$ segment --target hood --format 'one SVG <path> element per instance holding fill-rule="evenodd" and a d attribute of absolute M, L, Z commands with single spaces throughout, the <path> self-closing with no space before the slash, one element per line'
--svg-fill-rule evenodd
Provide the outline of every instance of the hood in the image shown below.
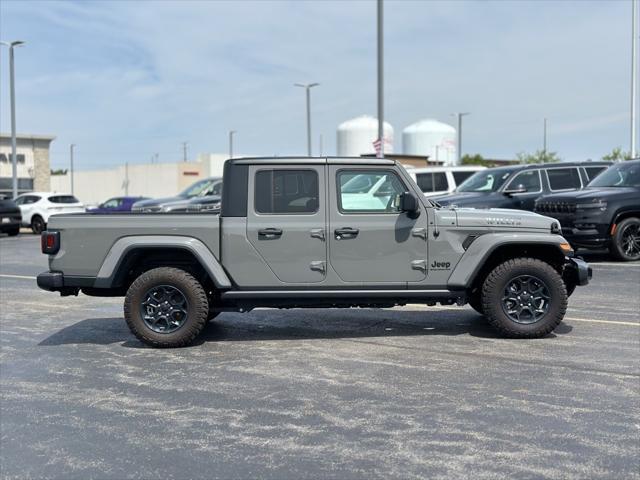
<path fill-rule="evenodd" d="M 133 203 L 132 207 L 136 208 L 145 207 L 160 206 L 168 203 L 189 200 L 184 197 L 176 196 L 168 197 L 156 199 L 151 199 L 138 201 Z"/>
<path fill-rule="evenodd" d="M 176 197 L 158 200 L 152 203 L 142 202 L 137 202 L 134 204 L 134 208 L 150 209 L 151 208 L 158 209 L 158 211 L 171 212 L 201 211 L 204 206 L 211 206 L 211 210 L 217 210 L 221 201 L 221 197 L 216 195 L 210 195 L 212 196 L 194 197 L 190 198 Z"/>
<path fill-rule="evenodd" d="M 588 187 L 583 190 L 546 195 L 537 200 L 539 202 L 550 201 L 554 202 L 559 201 L 570 203 L 586 203 L 594 201 L 610 199 L 631 199 L 636 198 L 640 200 L 640 188 L 636 187 Z"/>
<path fill-rule="evenodd" d="M 460 192 L 446 195 L 430 197 L 430 200 L 434 200 L 443 206 L 453 205 L 461 207 L 488 208 L 496 208 L 509 205 L 510 198 L 500 193 L 494 192 Z"/>
<path fill-rule="evenodd" d="M 532 212 L 521 210 L 496 208 L 486 209 L 462 208 L 447 209 L 456 213 L 458 226 L 465 227 L 498 228 L 502 230 L 512 228 L 518 230 L 529 229 L 542 230 L 549 233 L 553 224 L 557 225 L 557 220 Z"/>
<path fill-rule="evenodd" d="M 20 213 L 20 210 L 16 204 L 11 200 L 5 199 L 0 199 L 0 213 Z"/>

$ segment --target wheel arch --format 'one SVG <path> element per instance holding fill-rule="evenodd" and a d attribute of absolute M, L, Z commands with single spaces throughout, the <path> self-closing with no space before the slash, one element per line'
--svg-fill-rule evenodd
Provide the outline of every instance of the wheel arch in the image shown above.
<path fill-rule="evenodd" d="M 566 242 L 561 236 L 557 239 L 546 235 L 531 235 L 531 238 L 506 239 L 494 238 L 485 238 L 493 235 L 483 235 L 473 242 L 456 266 L 449 279 L 448 286 L 452 289 L 474 289 L 495 266 L 509 259 L 521 257 L 537 258 L 550 264 L 561 274 L 566 255 L 560 248 L 560 244 Z"/>
<path fill-rule="evenodd" d="M 226 289 L 231 288 L 231 282 L 221 265 L 212 252 L 199 240 L 189 237 L 167 236 L 135 236 L 124 237 L 115 242 L 102 263 L 93 287 L 107 289 L 124 287 L 130 279 L 132 274 L 139 274 L 147 269 L 162 266 L 175 266 L 192 272 L 205 280 L 210 280 L 213 286 L 218 289 Z"/>
<path fill-rule="evenodd" d="M 613 236 L 614 232 L 614 226 L 615 226 L 622 221 L 628 218 L 635 217 L 640 218 L 640 209 L 630 209 L 628 210 L 623 210 L 619 211 L 614 215 L 608 231 L 609 235 Z"/>

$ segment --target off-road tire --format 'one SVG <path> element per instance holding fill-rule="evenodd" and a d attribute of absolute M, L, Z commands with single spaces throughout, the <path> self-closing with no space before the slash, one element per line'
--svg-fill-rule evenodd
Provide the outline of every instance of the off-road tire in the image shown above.
<path fill-rule="evenodd" d="M 45 223 L 43 218 L 39 215 L 34 215 L 31 220 L 31 225 L 30 225 L 33 233 L 37 235 L 40 235 L 46 228 L 46 223 Z"/>
<path fill-rule="evenodd" d="M 202 286 L 192 275 L 181 269 L 169 267 L 159 267 L 143 273 L 132 283 L 127 292 L 124 303 L 124 316 L 131 331 L 139 340 L 152 347 L 167 348 L 184 347 L 192 343 L 202 331 L 207 322 L 209 309 L 207 296 Z M 160 285 L 167 285 L 177 288 L 185 296 L 188 303 L 187 317 L 183 324 L 175 331 L 168 333 L 161 333 L 153 331 L 144 321 L 140 312 L 140 307 L 147 292 L 154 287 Z"/>
<path fill-rule="evenodd" d="M 625 219 L 618 224 L 617 224 L 615 233 L 611 240 L 610 252 L 616 259 L 624 261 L 632 261 L 640 259 L 640 254 L 630 255 L 626 253 L 623 244 L 623 236 L 626 230 L 631 227 L 636 229 L 640 224 L 640 218 L 632 217 Z"/>
<path fill-rule="evenodd" d="M 482 293 L 481 289 L 476 289 L 468 295 L 467 300 L 468 304 L 478 313 L 481 315 L 484 315 L 481 294 Z"/>
<path fill-rule="evenodd" d="M 515 258 L 504 262 L 493 269 L 485 279 L 482 286 L 482 300 L 483 310 L 490 324 L 503 336 L 511 338 L 541 338 L 552 332 L 561 322 L 566 311 L 568 297 L 566 288 L 563 280 L 559 273 L 549 264 L 538 259 L 530 258 Z M 503 309 L 502 298 L 506 287 L 512 280 L 521 275 L 534 276 L 540 279 L 547 285 L 550 296 L 546 313 L 536 323 L 523 324 L 512 320 Z"/>

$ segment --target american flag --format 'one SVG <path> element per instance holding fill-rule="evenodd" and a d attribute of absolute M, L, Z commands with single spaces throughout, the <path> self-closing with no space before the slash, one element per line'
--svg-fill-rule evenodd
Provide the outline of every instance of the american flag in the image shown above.
<path fill-rule="evenodd" d="M 382 142 L 380 138 L 377 138 L 373 143 L 373 145 L 375 149 L 376 154 L 379 154 L 381 150 Z"/>

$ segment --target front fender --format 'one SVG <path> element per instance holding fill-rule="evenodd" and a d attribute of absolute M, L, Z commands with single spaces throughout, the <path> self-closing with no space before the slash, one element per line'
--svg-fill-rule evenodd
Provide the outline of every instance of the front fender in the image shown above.
<path fill-rule="evenodd" d="M 149 236 L 129 236 L 121 238 L 113 244 L 101 266 L 94 284 L 94 288 L 112 288 L 115 278 L 124 259 L 129 252 L 141 248 L 177 248 L 184 249 L 193 254 L 210 276 L 217 288 L 228 289 L 233 285 L 219 262 L 210 250 L 199 240 L 191 237 L 147 235 Z"/>
<path fill-rule="evenodd" d="M 501 247 L 508 246 L 520 246 L 535 245 L 536 247 L 545 246 L 556 249 L 564 258 L 564 252 L 561 250 L 560 245 L 567 242 L 562 236 L 543 233 L 535 233 L 519 232 L 517 233 L 493 233 L 481 235 L 472 242 L 459 261 L 453 271 L 448 280 L 448 287 L 451 289 L 464 289 L 469 287 L 474 280 L 476 275 L 494 251 Z"/>

